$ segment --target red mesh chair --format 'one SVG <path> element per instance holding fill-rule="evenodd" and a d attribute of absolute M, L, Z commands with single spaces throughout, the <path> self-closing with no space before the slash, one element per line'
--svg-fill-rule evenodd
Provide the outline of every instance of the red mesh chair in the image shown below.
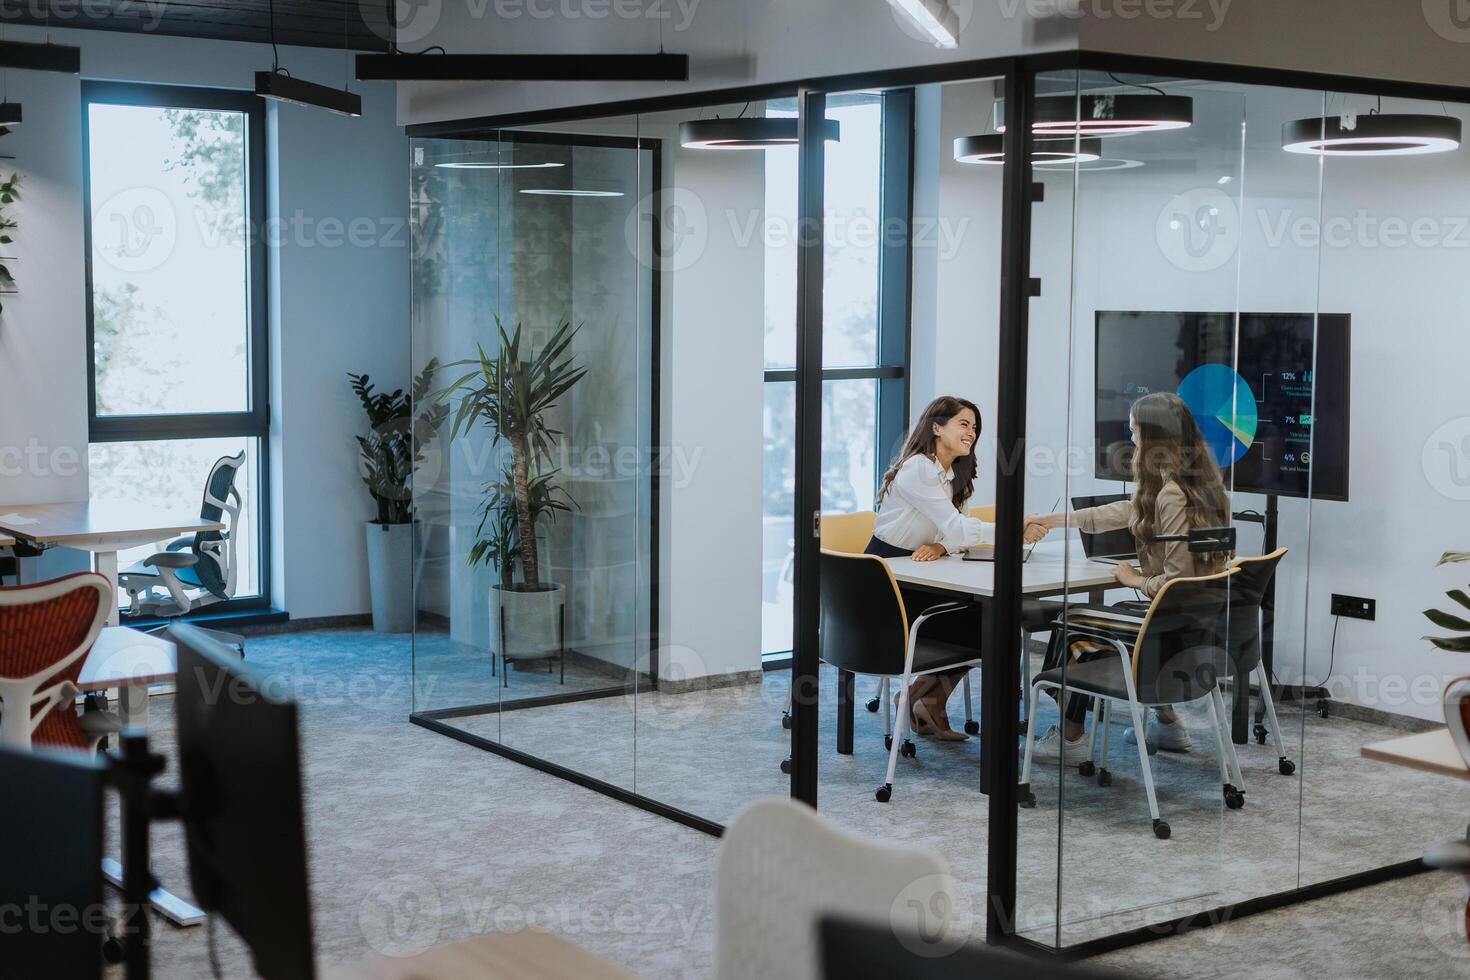
<path fill-rule="evenodd" d="M 1463 759 L 1470 765 L 1470 677 L 1462 677 L 1452 681 L 1446 686 L 1443 698 L 1443 706 L 1450 734 Z M 1424 859 L 1427 866 L 1461 874 L 1467 884 L 1467 900 L 1464 912 L 1464 923 L 1467 939 L 1470 940 L 1470 838 L 1440 844 L 1425 854 Z"/>
<path fill-rule="evenodd" d="M 98 636 L 115 601 L 115 592 L 105 577 L 94 572 L 83 572 L 32 585 L 0 587 L 0 745 L 27 750 L 33 744 L 90 749 L 94 740 L 83 729 L 72 705 L 77 693 L 75 685 L 86 655 Z"/>

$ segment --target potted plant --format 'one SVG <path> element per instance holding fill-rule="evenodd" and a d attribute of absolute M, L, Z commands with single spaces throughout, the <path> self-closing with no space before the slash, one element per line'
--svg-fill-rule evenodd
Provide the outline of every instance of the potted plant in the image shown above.
<path fill-rule="evenodd" d="M 1437 609 L 1426 609 L 1423 615 L 1440 628 L 1454 631 L 1457 635 L 1447 636 L 1425 636 L 1424 638 L 1440 649 L 1455 652 L 1470 652 L 1470 620 L 1464 618 L 1468 613 L 1454 614 Z M 1435 567 L 1470 561 L 1470 552 L 1449 552 L 1443 554 Z M 1463 589 L 1447 590 L 1446 595 L 1461 606 L 1470 609 L 1470 596 Z"/>
<path fill-rule="evenodd" d="M 368 375 L 347 373 L 353 392 L 357 395 L 369 422 L 368 435 L 357 437 L 363 481 L 376 505 L 376 517 L 365 526 L 373 624 L 375 631 L 395 633 L 412 629 L 412 544 L 413 528 L 412 483 L 415 467 L 422 462 L 424 449 L 432 442 L 447 414 L 447 407 L 430 398 L 430 390 L 438 365 L 432 358 L 412 383 L 409 391 L 377 392 Z M 416 419 L 412 415 L 415 404 L 426 406 Z"/>
<path fill-rule="evenodd" d="M 510 452 L 499 477 L 486 483 L 477 540 L 469 552 L 468 563 L 490 565 L 498 575 L 490 596 L 491 623 L 501 661 L 547 657 L 561 649 L 565 585 L 544 578 L 538 528 L 576 504 L 556 482 L 552 450 L 560 433 L 548 418 L 559 402 L 588 372 L 575 364 L 570 348 L 577 331 L 568 321 L 562 321 L 539 351 L 528 350 L 520 323 L 509 334 L 497 316 L 495 323 L 500 347 L 492 357 L 480 346 L 477 359 L 456 362 L 449 366 L 472 368 L 444 391 L 443 398 L 456 400 L 450 439 L 476 424 L 486 427 L 493 446 L 505 445 Z"/>

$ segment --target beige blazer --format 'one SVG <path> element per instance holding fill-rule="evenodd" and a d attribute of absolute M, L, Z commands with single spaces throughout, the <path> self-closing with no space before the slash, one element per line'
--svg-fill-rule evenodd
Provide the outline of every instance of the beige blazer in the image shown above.
<path fill-rule="evenodd" d="M 1206 575 L 1216 570 L 1206 560 L 1208 556 L 1191 554 L 1186 541 L 1161 542 L 1137 540 L 1139 564 L 1145 580 L 1140 590 L 1150 598 L 1154 597 L 1171 578 Z M 1187 499 L 1177 483 L 1170 481 L 1163 486 L 1156 501 L 1156 533 L 1163 535 L 1183 535 L 1190 530 Z M 1078 510 L 1075 514 L 1077 528 L 1085 532 L 1094 533 L 1131 528 L 1136 518 L 1134 504 L 1130 499 L 1096 507 Z"/>

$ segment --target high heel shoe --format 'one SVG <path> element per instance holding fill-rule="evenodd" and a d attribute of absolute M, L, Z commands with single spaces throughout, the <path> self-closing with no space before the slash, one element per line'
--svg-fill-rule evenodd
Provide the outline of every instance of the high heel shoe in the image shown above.
<path fill-rule="evenodd" d="M 916 734 L 923 736 L 936 738 L 943 741 L 967 741 L 968 735 L 938 724 L 932 717 L 928 704 L 922 701 L 914 702 L 911 711 L 911 723 Z"/>

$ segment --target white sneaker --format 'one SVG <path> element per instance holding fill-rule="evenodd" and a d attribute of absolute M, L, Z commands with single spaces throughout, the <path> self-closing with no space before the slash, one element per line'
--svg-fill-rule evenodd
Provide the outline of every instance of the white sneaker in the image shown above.
<path fill-rule="evenodd" d="M 1164 723 L 1155 712 L 1150 712 L 1146 727 L 1145 742 L 1147 751 L 1152 754 L 1160 750 L 1181 753 L 1186 753 L 1192 750 L 1192 738 L 1185 722 L 1181 718 L 1172 723 Z M 1125 742 L 1130 745 L 1137 745 L 1137 738 L 1134 730 L 1131 726 L 1124 734 Z"/>
<path fill-rule="evenodd" d="M 1085 735 L 1081 736 L 1074 742 L 1064 738 L 1059 727 L 1052 724 L 1045 733 L 1034 742 L 1032 758 L 1033 762 L 1056 763 L 1060 758 L 1065 766 L 1079 764 L 1087 759 L 1087 744 Z"/>

